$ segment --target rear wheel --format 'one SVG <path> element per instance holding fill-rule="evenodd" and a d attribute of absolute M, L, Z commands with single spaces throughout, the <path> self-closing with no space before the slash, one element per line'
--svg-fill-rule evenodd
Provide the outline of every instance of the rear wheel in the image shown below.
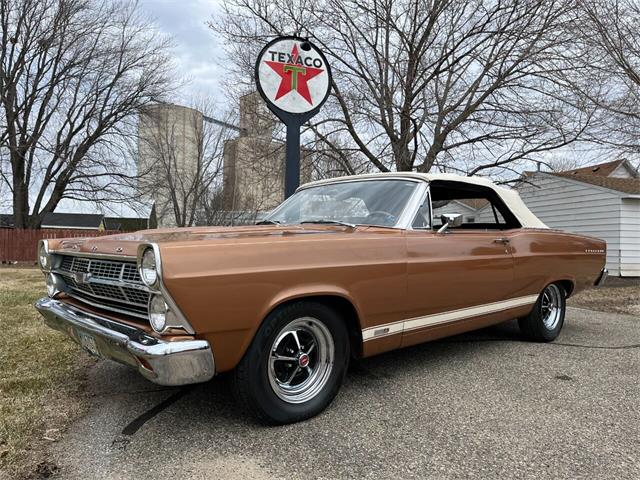
<path fill-rule="evenodd" d="M 566 296 L 565 291 L 561 285 L 553 283 L 545 288 L 538 299 L 533 309 L 529 315 L 518 320 L 519 326 L 523 334 L 528 338 L 534 341 L 547 342 L 554 340 L 559 334 L 563 326 L 566 308 Z"/>
<path fill-rule="evenodd" d="M 240 401 L 262 421 L 279 424 L 296 422 L 316 415 L 329 405 L 339 390 L 346 372 L 349 358 L 349 341 L 345 325 L 341 317 L 327 306 L 316 302 L 302 301 L 279 308 L 267 317 L 259 329 L 251 345 L 235 371 L 235 390 Z"/>

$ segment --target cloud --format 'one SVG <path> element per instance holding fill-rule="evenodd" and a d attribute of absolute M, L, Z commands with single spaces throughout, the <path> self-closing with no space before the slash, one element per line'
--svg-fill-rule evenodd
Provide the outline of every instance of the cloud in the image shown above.
<path fill-rule="evenodd" d="M 191 97 L 207 96 L 221 102 L 223 98 L 220 91 L 220 83 L 224 74 L 223 61 L 224 51 L 222 41 L 215 32 L 208 28 L 206 22 L 220 9 L 219 0 L 141 0 L 140 6 L 155 22 L 159 30 L 173 37 L 175 46 L 174 54 L 178 72 L 187 81 L 175 103 L 185 102 Z"/>
<path fill-rule="evenodd" d="M 173 37 L 175 48 L 174 55 L 178 73 L 188 81 L 172 102 L 186 104 L 190 98 L 208 97 L 224 106 L 225 97 L 221 89 L 221 81 L 224 75 L 224 52 L 222 40 L 207 26 L 207 22 L 220 9 L 219 0 L 140 0 L 140 7 L 153 20 L 160 31 Z M 81 202 L 65 199 L 55 211 L 92 213 L 101 212 L 112 215 L 135 216 L 148 214 L 148 207 L 134 207 L 122 204 L 104 204 L 100 209 L 90 202 Z M 10 191 L 0 184 L 0 211 L 10 213 L 11 209 Z"/>

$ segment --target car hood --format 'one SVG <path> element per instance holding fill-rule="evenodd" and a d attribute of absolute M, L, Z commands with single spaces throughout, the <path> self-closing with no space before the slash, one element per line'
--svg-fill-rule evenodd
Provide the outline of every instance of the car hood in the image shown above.
<path fill-rule="evenodd" d="M 272 225 L 259 225 L 228 227 L 200 227 L 147 230 L 135 232 L 88 238 L 73 238 L 58 240 L 50 240 L 50 249 L 62 253 L 78 254 L 79 253 L 136 256 L 138 245 L 142 243 L 156 243 L 160 245 L 199 242 L 206 241 L 208 245 L 225 242 L 245 242 L 250 239 L 259 242 L 278 242 L 292 240 L 310 235 L 349 235 L 369 230 L 376 227 L 360 227 L 354 228 L 338 225 L 320 225 L 306 224 L 302 225 L 276 226 Z"/>

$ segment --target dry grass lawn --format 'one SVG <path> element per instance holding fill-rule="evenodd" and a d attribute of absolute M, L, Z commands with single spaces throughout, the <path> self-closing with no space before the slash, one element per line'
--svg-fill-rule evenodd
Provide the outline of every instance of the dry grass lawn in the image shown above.
<path fill-rule="evenodd" d="M 32 306 L 34 301 L 45 293 L 42 274 L 34 268 L 0 268 L 0 378 L 0 479 L 4 471 L 11 478 L 34 476 L 47 476 L 56 470 L 47 457 L 47 445 L 59 438 L 65 425 L 84 411 L 86 403 L 82 390 L 86 367 L 92 361 L 71 341 L 62 335 L 44 326 L 40 316 Z M 568 305 L 596 310 L 640 315 L 640 281 L 614 278 L 608 281 L 606 286 L 587 290 L 570 299 Z"/>
<path fill-rule="evenodd" d="M 626 314 L 640 316 L 640 278 L 615 278 L 608 278 L 603 286 L 591 288 L 576 295 L 568 300 L 568 305 L 571 306 L 606 312 Z"/>
<path fill-rule="evenodd" d="M 80 393 L 85 375 L 83 366 L 88 362 L 86 355 L 79 355 L 79 348 L 71 341 L 43 324 L 41 317 L 33 307 L 33 302 L 45 294 L 43 275 L 38 270 L 21 268 L 0 268 L 0 367 L 0 469 L 12 479 L 39 474 L 46 475 L 53 467 L 47 463 L 46 452 L 47 444 L 58 439 L 64 426 L 84 410 L 84 401 Z"/>

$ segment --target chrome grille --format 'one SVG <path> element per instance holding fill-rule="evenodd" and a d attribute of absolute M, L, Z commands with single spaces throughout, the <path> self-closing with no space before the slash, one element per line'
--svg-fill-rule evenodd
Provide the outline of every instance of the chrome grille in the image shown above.
<path fill-rule="evenodd" d="M 98 261 L 90 263 L 89 271 L 95 276 L 100 278 L 119 279 L 123 269 L 123 264 L 119 264 L 114 262 Z"/>
<path fill-rule="evenodd" d="M 112 280 L 123 280 L 128 283 L 135 283 L 143 285 L 142 281 L 135 262 L 128 262 L 85 258 L 66 255 L 62 257 L 60 270 L 71 273 L 81 272 L 84 273 L 91 273 L 93 278 Z"/>
<path fill-rule="evenodd" d="M 122 290 L 125 294 L 128 300 L 133 303 L 144 304 L 146 307 L 149 297 L 149 292 L 143 291 L 137 289 L 126 287 L 122 287 Z"/>
<path fill-rule="evenodd" d="M 138 272 L 136 264 L 131 264 L 125 263 L 124 268 L 122 272 L 122 280 L 129 282 L 142 283 L 142 281 L 139 272 Z"/>
<path fill-rule="evenodd" d="M 68 287 L 67 293 L 77 299 L 95 307 L 143 318 L 148 319 L 148 308 L 149 292 L 142 282 L 135 262 L 97 259 L 72 256 L 63 256 L 60 266 L 56 271 L 65 281 Z"/>
<path fill-rule="evenodd" d="M 95 294 L 102 297 L 116 299 L 116 300 L 125 301 L 127 300 L 124 294 L 120 289 L 120 287 L 104 284 L 95 283 L 90 286 Z"/>

